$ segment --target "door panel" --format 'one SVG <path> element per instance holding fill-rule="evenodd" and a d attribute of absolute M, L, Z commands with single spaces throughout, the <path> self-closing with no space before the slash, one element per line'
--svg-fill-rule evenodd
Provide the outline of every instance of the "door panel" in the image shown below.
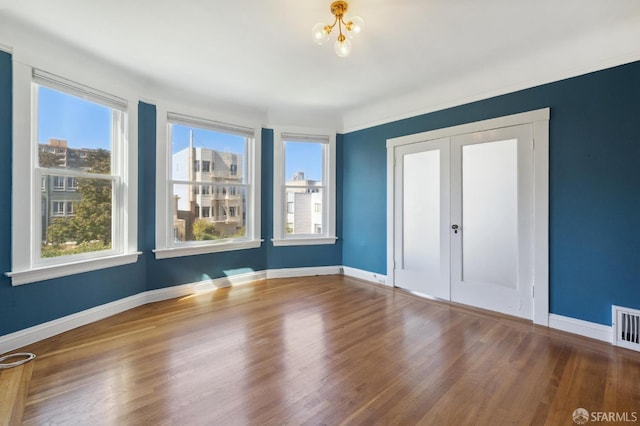
<path fill-rule="evenodd" d="M 517 280 L 517 262 L 518 244 L 517 221 L 517 200 L 518 196 L 517 185 L 517 139 L 462 146 L 463 163 L 462 168 L 462 221 L 464 233 L 459 236 L 463 239 L 462 250 L 462 281 L 489 282 L 513 288 Z"/>
<path fill-rule="evenodd" d="M 448 139 L 441 139 L 403 146 L 396 149 L 395 188 L 395 203 L 396 209 L 395 222 L 394 263 L 395 261 L 394 277 L 396 285 L 418 293 L 441 298 L 449 299 L 449 224 L 450 209 L 449 190 L 449 146 Z"/>
<path fill-rule="evenodd" d="M 524 318 L 532 318 L 532 248 L 533 240 L 532 217 L 533 196 L 532 185 L 532 125 L 517 126 L 451 137 L 452 203 L 452 224 L 460 226 L 457 232 L 451 229 L 451 300 Z"/>

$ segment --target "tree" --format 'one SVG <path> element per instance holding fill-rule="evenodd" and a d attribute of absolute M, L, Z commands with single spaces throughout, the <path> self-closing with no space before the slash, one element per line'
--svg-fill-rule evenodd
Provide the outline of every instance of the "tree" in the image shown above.
<path fill-rule="evenodd" d="M 58 166 L 57 157 L 54 153 L 52 153 L 45 151 L 39 151 L 38 155 L 39 157 L 39 166 L 45 168 L 52 168 Z"/>
<path fill-rule="evenodd" d="M 78 178 L 78 191 L 81 195 L 81 199 L 74 209 L 75 216 L 67 218 L 56 218 L 47 230 L 47 239 L 50 243 L 59 244 L 70 241 L 74 241 L 79 245 L 94 241 L 100 241 L 107 248 L 111 246 L 112 224 L 112 182 L 107 180 L 86 178 Z M 101 149 L 88 152 L 86 164 L 89 172 L 99 174 L 110 174 L 111 152 Z M 88 251 L 95 251 L 95 246 L 85 245 Z"/>
<path fill-rule="evenodd" d="M 199 219 L 194 222 L 193 227 L 193 233 L 194 239 L 198 241 L 211 240 L 220 239 L 220 232 L 216 229 L 215 225 L 209 222 L 204 219 Z"/>

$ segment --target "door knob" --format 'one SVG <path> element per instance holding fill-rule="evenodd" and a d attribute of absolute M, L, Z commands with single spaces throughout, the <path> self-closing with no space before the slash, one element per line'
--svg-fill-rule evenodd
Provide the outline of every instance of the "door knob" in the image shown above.
<path fill-rule="evenodd" d="M 454 224 L 450 227 L 455 231 L 453 232 L 457 234 L 459 227 L 459 225 L 455 224 Z"/>

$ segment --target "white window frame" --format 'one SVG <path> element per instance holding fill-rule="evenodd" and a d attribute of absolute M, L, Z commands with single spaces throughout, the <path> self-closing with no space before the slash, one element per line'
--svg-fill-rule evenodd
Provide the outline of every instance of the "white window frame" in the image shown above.
<path fill-rule="evenodd" d="M 157 105 L 157 144 L 156 193 L 156 248 L 154 252 L 157 259 L 257 248 L 261 246 L 261 189 L 260 185 L 261 167 L 261 128 L 244 123 L 234 124 L 207 119 L 212 114 L 177 106 Z M 247 201 L 245 231 L 245 237 L 208 241 L 177 242 L 174 237 L 172 208 L 173 209 L 171 170 L 172 162 L 170 124 L 177 124 L 220 132 L 238 134 L 249 138 L 246 147 L 246 175 Z M 186 114 L 173 112 L 186 110 Z M 210 193 L 214 193 L 216 188 L 212 187 Z M 212 172 L 214 168 L 213 161 L 211 167 Z M 213 208 L 209 214 L 214 215 Z"/>
<path fill-rule="evenodd" d="M 139 254 L 137 247 L 137 110 L 137 101 L 113 95 L 75 81 L 54 75 L 14 60 L 13 65 L 13 129 L 12 244 L 12 271 L 6 273 L 11 279 L 14 286 L 122 265 L 135 263 Z M 76 177 L 80 174 L 72 170 L 38 168 L 37 116 L 37 85 L 43 85 L 62 92 L 84 98 L 123 112 L 119 121 L 112 124 L 121 126 L 122 130 L 112 129 L 121 136 L 112 147 L 113 176 L 105 175 L 112 180 L 118 180 L 113 200 L 114 210 L 112 249 L 102 251 L 43 259 L 40 258 L 41 231 L 41 179 L 43 173 L 68 177 Z"/>
<path fill-rule="evenodd" d="M 274 246 L 324 245 L 329 244 L 335 244 L 337 238 L 335 234 L 336 224 L 336 138 L 335 131 L 324 129 L 315 129 L 284 127 L 280 128 L 276 127 L 274 131 L 273 222 L 273 235 L 272 242 Z M 285 164 L 285 140 L 300 142 L 325 143 L 323 151 L 323 173 L 324 185 L 322 206 L 323 224 L 323 234 L 287 234 L 287 212 Z"/>

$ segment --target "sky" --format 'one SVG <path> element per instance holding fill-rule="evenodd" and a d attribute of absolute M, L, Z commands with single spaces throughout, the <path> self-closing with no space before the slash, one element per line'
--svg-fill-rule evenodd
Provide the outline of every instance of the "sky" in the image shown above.
<path fill-rule="evenodd" d="M 111 112 L 110 108 L 39 85 L 38 96 L 38 142 L 46 144 L 50 138 L 67 140 L 69 148 L 82 148 L 111 150 L 110 142 L 111 136 Z M 285 177 L 288 181 L 299 171 L 304 172 L 306 179 L 322 180 L 322 145 L 318 143 L 300 142 L 287 142 L 285 153 Z M 244 138 L 236 135 L 221 133 L 194 127 L 194 146 L 208 148 L 225 152 L 244 153 Z M 189 127 L 178 125 L 172 125 L 172 153 L 177 152 L 189 146 Z"/>

